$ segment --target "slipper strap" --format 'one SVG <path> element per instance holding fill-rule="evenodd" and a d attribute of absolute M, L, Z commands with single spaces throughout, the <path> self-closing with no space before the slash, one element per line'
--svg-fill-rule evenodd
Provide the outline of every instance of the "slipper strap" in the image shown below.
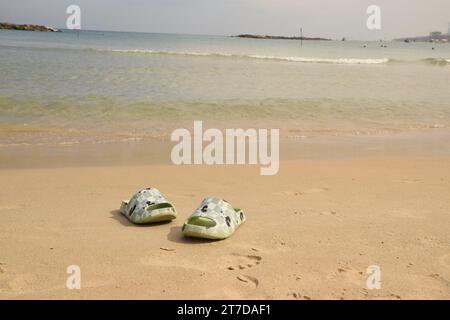
<path fill-rule="evenodd" d="M 202 203 L 192 215 L 193 216 L 198 216 L 205 217 L 209 218 L 213 220 L 219 225 L 225 226 L 225 225 L 229 228 L 233 228 L 233 231 L 242 221 L 240 215 L 235 210 L 228 202 L 222 199 L 218 198 L 209 197 L 204 199 Z"/>

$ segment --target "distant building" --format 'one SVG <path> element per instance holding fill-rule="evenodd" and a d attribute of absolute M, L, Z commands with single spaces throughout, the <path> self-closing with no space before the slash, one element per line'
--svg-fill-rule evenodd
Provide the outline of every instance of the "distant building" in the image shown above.
<path fill-rule="evenodd" d="M 433 31 L 435 32 L 430 32 L 430 38 L 433 39 L 438 39 L 442 36 L 442 32 L 438 31 Z"/>
<path fill-rule="evenodd" d="M 430 32 L 428 36 L 421 36 L 402 38 L 394 39 L 394 41 L 413 42 L 441 42 L 445 43 L 450 42 L 450 22 L 449 25 L 449 34 L 444 34 L 444 33 L 440 31 L 436 31 Z"/>

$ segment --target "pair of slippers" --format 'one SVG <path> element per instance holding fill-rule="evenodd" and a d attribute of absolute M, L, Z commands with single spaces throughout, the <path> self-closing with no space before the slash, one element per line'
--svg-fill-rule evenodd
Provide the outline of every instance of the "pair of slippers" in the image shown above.
<path fill-rule="evenodd" d="M 225 200 L 219 198 L 209 197 L 204 199 L 200 205 L 194 212 L 185 222 L 182 228 L 183 236 L 210 239 L 225 239 L 232 235 L 246 219 L 244 212 L 240 209 L 235 209 Z M 132 222 L 136 224 L 147 224 L 174 220 L 177 216 L 177 212 L 173 204 L 166 199 L 157 188 L 147 188 L 138 192 L 129 200 L 123 201 L 120 208 L 120 212 Z"/>

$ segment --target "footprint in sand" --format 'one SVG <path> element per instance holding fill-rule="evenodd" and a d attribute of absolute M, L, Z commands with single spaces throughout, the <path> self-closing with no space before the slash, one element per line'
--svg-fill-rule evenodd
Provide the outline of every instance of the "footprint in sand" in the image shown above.
<path fill-rule="evenodd" d="M 438 273 L 428 274 L 429 277 L 438 281 L 444 285 L 445 286 L 450 287 L 450 280 L 448 280 L 444 277 L 442 276 Z"/>
<path fill-rule="evenodd" d="M 333 272 L 327 276 L 328 279 L 333 281 L 337 281 L 346 285 L 351 284 L 358 286 L 359 286 L 363 283 L 365 283 L 365 274 L 361 272 L 359 272 L 350 266 L 346 263 L 339 263 L 336 269 L 337 270 Z"/>
<path fill-rule="evenodd" d="M 262 256 L 252 255 L 244 255 L 234 254 L 233 257 L 233 264 L 227 267 L 227 269 L 231 271 L 236 270 L 243 270 L 248 269 L 260 264 L 262 260 Z"/>
<path fill-rule="evenodd" d="M 250 283 L 254 285 L 256 287 L 258 287 L 259 283 L 259 280 L 256 278 L 251 276 L 245 275 L 241 275 L 237 276 L 237 279 L 242 282 L 246 283 Z"/>
<path fill-rule="evenodd" d="M 301 293 L 294 292 L 289 294 L 288 295 L 288 296 L 292 296 L 294 299 L 299 300 L 311 300 L 311 298 L 310 297 L 306 295 L 302 295 Z"/>
<path fill-rule="evenodd" d="M 231 271 L 240 270 L 244 270 L 252 268 L 255 266 L 260 264 L 262 260 L 262 257 L 257 255 L 247 255 L 233 254 L 231 258 L 228 262 L 232 262 L 233 263 L 226 268 Z M 255 289 L 259 284 L 259 280 L 253 276 L 241 274 L 236 277 L 241 282 L 254 285 Z"/>

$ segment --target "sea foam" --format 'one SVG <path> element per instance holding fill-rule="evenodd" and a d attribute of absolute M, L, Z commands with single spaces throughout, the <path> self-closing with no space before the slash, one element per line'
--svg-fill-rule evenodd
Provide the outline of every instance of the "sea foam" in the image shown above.
<path fill-rule="evenodd" d="M 270 56 L 262 55 L 230 54 L 232 53 L 223 53 L 191 52 L 162 51 L 159 51 L 140 49 L 113 49 L 109 51 L 120 53 L 154 54 L 157 55 L 176 55 L 189 56 L 212 57 L 223 57 L 230 58 L 251 59 L 266 60 L 287 61 L 291 62 L 314 63 L 344 64 L 381 64 L 388 63 L 389 59 L 385 58 L 373 59 L 349 58 L 338 58 L 334 59 L 330 58 L 301 57 Z"/>

